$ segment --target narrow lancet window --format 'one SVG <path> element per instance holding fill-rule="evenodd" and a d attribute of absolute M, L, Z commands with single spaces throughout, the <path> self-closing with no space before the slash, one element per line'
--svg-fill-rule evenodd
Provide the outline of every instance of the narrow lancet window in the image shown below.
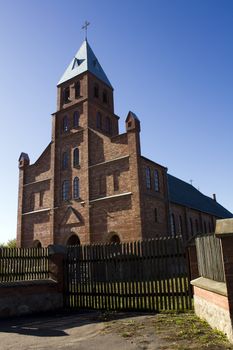
<path fill-rule="evenodd" d="M 68 180 L 64 180 L 62 186 L 62 200 L 64 200 L 64 201 L 69 199 L 69 182 Z"/>
<path fill-rule="evenodd" d="M 64 152 L 62 156 L 62 168 L 63 170 L 68 169 L 68 153 L 66 152 Z"/>
<path fill-rule="evenodd" d="M 97 121 L 96 119 L 97 124 L 97 128 L 101 130 L 102 130 L 102 116 L 100 112 L 97 112 L 97 117 L 96 115 Z"/>
<path fill-rule="evenodd" d="M 79 118 L 80 116 L 78 111 L 75 111 L 73 115 L 73 127 L 75 128 L 79 127 Z"/>
<path fill-rule="evenodd" d="M 146 187 L 147 189 L 151 189 L 151 172 L 149 167 L 147 167 L 146 170 Z"/>
<path fill-rule="evenodd" d="M 154 171 L 154 183 L 155 191 L 158 192 L 159 192 L 159 176 L 158 171 L 156 168 Z"/>
<path fill-rule="evenodd" d="M 80 83 L 78 80 L 75 84 L 74 89 L 75 87 L 75 98 L 79 98 L 80 96 Z"/>
<path fill-rule="evenodd" d="M 80 198 L 79 197 L 79 178 L 77 177 L 75 177 L 73 181 L 73 197 L 76 199 Z"/>
<path fill-rule="evenodd" d="M 75 148 L 73 152 L 73 166 L 75 167 L 79 166 L 79 149 L 77 148 Z"/>
<path fill-rule="evenodd" d="M 67 132 L 69 128 L 68 117 L 66 116 L 63 117 L 62 126 L 63 132 Z"/>

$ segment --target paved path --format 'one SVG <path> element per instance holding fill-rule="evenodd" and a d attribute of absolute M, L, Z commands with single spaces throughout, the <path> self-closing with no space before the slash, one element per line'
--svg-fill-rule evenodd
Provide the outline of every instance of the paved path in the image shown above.
<path fill-rule="evenodd" d="M 0 350 L 57 350 L 61 349 L 76 350 L 125 350 L 160 349 L 161 341 L 154 335 L 147 335 L 147 339 L 145 339 L 145 334 L 136 339 L 132 338 L 128 339 L 121 335 L 114 332 L 108 332 L 108 323 L 101 320 L 99 314 L 95 312 L 89 313 L 75 314 L 70 315 L 60 314 L 49 316 L 28 317 L 4 321 L 0 320 Z M 124 322 L 132 322 L 133 319 L 147 316 L 136 316 L 132 314 L 122 314 L 118 322 L 124 330 Z"/>

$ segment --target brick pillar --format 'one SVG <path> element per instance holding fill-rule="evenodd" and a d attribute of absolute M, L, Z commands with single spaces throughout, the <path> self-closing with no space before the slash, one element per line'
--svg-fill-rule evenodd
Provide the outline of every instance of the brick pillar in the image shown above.
<path fill-rule="evenodd" d="M 63 293 L 65 289 L 64 266 L 64 265 L 66 254 L 66 248 L 65 246 L 57 245 L 50 245 L 49 248 L 49 277 L 53 280 L 55 280 L 58 284 L 58 292 L 62 292 Z"/>
<path fill-rule="evenodd" d="M 189 265 L 190 279 L 191 280 L 195 279 L 199 277 L 198 265 L 197 256 L 196 247 L 195 243 L 191 244 L 187 247 L 187 253 L 189 261 Z"/>
<path fill-rule="evenodd" d="M 221 220 L 217 220 L 215 233 L 217 237 L 221 239 L 222 250 L 223 254 L 223 259 L 224 267 L 226 282 L 227 292 L 231 319 L 233 320 L 233 219 L 225 219 Z"/>

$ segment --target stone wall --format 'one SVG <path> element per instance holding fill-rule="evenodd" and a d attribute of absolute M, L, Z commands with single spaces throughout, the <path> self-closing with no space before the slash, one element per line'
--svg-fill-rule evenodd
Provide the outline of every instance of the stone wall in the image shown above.
<path fill-rule="evenodd" d="M 23 281 L 11 283 L 5 283 L 0 284 L 0 318 L 23 315 L 60 309 L 63 307 L 63 293 L 58 291 L 58 282 L 51 280 L 43 280 L 41 281 Z"/>
<path fill-rule="evenodd" d="M 0 283 L 0 318 L 3 318 L 28 314 L 50 311 L 63 308 L 64 282 L 64 260 L 66 253 L 65 247 L 53 245 L 49 247 L 49 279 L 43 280 L 33 280 L 10 282 L 4 282 Z"/>

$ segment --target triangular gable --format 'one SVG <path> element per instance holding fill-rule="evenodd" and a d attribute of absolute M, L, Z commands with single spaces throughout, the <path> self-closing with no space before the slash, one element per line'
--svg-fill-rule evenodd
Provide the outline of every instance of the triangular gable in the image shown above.
<path fill-rule="evenodd" d="M 66 211 L 66 212 L 61 222 L 61 225 L 72 225 L 81 223 L 80 217 L 76 210 L 71 207 L 69 207 Z"/>

